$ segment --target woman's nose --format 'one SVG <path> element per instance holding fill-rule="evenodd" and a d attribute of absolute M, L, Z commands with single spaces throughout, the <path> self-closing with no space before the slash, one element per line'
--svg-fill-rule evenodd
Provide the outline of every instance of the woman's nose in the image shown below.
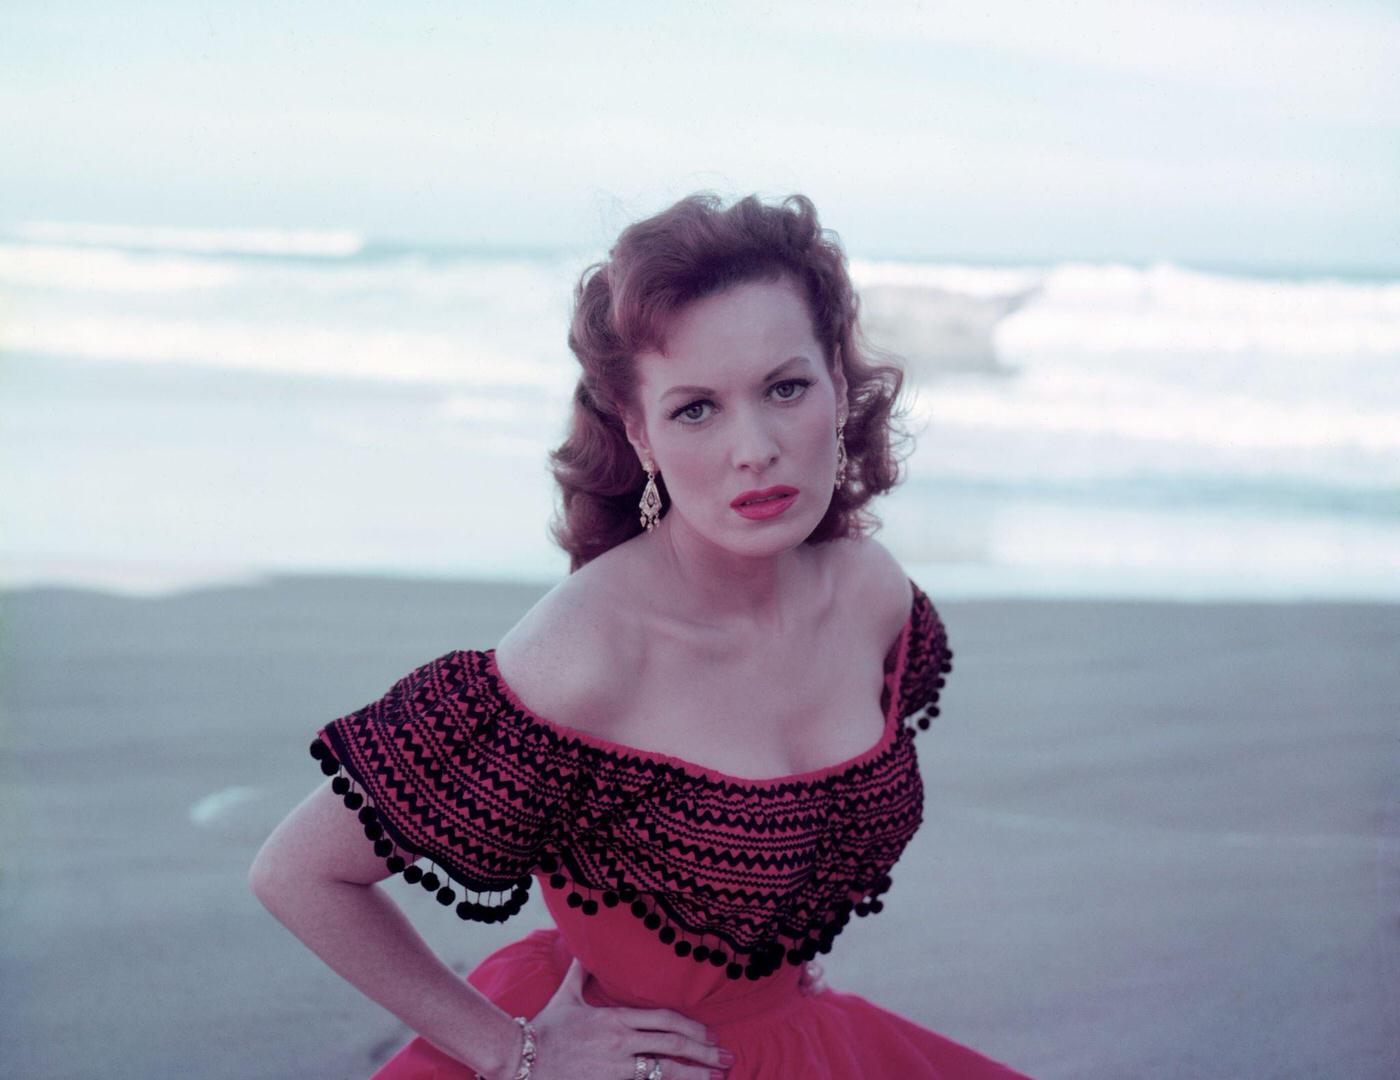
<path fill-rule="evenodd" d="M 751 415 L 740 419 L 736 429 L 733 453 L 735 466 L 739 468 L 762 469 L 772 464 L 778 456 L 779 446 L 774 433 L 760 416 Z"/>

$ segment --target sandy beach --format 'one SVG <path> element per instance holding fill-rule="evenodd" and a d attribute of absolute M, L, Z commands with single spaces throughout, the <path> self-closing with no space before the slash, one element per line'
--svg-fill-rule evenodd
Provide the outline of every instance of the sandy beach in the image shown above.
<path fill-rule="evenodd" d="M 927 790 L 924 827 L 896 869 L 884 913 L 855 925 L 824 961 L 829 985 L 870 999 L 1038 1077 L 1335 1077 L 1359 1080 L 1400 1076 L 1400 607 L 1385 605 L 940 600 L 936 581 L 920 581 L 941 611 L 958 658 L 936 726 L 917 741 Z M 252 855 L 278 820 L 322 779 L 305 749 L 319 724 L 375 698 L 408 669 L 454 648 L 489 648 L 543 591 L 533 586 L 298 576 L 148 599 L 43 587 L 3 595 L 0 922 L 0 1076 L 17 1077 L 364 1078 L 410 1035 L 396 1020 L 339 979 L 261 908 L 245 884 Z M 485 954 L 549 921 L 540 897 L 503 927 L 460 923 L 419 889 L 386 883 L 439 954 L 464 974 Z"/>

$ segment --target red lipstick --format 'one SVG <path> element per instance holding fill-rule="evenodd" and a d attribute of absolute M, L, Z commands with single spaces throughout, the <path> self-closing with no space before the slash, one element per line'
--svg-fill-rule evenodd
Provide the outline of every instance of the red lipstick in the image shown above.
<path fill-rule="evenodd" d="M 767 519 L 779 515 L 792 505 L 799 493 L 798 489 L 784 485 L 779 485 L 766 489 L 745 491 L 732 500 L 730 505 L 740 514 L 751 519 Z"/>

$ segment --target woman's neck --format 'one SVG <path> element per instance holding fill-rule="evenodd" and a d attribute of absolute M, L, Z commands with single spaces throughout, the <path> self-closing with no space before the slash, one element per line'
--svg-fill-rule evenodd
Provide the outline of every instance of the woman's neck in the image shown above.
<path fill-rule="evenodd" d="M 668 515 L 648 538 L 656 574 L 669 594 L 668 603 L 692 620 L 718 626 L 733 624 L 781 634 L 807 610 L 801 599 L 808 593 L 812 568 L 806 544 L 766 556 L 747 556 L 722 548 L 702 538 Z"/>

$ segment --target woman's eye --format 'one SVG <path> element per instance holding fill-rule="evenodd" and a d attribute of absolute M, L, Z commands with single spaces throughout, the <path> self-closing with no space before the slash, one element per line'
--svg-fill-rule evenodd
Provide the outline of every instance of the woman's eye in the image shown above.
<path fill-rule="evenodd" d="M 672 419 L 684 419 L 691 422 L 697 422 L 704 418 L 703 416 L 695 413 L 694 410 L 701 410 L 710 403 L 702 400 L 691 403 L 682 407 L 672 414 Z"/>
<path fill-rule="evenodd" d="M 806 388 L 811 385 L 809 380 L 801 379 L 791 379 L 776 384 L 773 388 L 775 392 L 780 390 L 785 387 L 790 388 L 795 392 L 788 394 L 777 394 L 781 400 L 791 400 L 802 395 L 796 391 L 805 391 Z"/>
<path fill-rule="evenodd" d="M 703 410 L 714 407 L 707 399 L 700 399 L 679 408 L 671 414 L 671 419 L 681 421 L 688 424 L 698 424 L 709 417 Z M 811 380 L 798 378 L 785 380 L 773 385 L 769 390 L 781 401 L 787 402 L 798 399 L 811 384 Z"/>

